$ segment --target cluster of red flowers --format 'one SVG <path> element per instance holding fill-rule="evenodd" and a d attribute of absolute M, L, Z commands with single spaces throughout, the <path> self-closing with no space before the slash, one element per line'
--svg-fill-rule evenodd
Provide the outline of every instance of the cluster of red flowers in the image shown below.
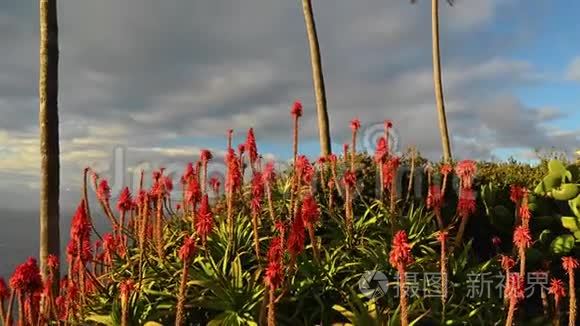
<path fill-rule="evenodd" d="M 10 287 L 15 290 L 27 295 L 32 295 L 42 290 L 43 286 L 42 277 L 41 279 L 40 271 L 35 258 L 30 257 L 26 262 L 16 267 L 15 271 L 10 280 Z"/>
<path fill-rule="evenodd" d="M 91 234 L 92 225 L 86 213 L 86 204 L 83 198 L 80 203 L 73 217 L 70 233 L 70 240 L 67 249 L 67 253 L 70 264 L 74 264 L 77 257 L 80 263 L 85 263 L 92 259 L 92 249 L 90 236 Z"/>
<path fill-rule="evenodd" d="M 252 198 L 250 204 L 253 215 L 258 215 L 261 209 L 262 205 L 261 205 L 264 194 L 264 178 L 262 172 L 256 171 L 253 175 L 251 182 L 251 188 Z"/>
<path fill-rule="evenodd" d="M 523 248 L 525 249 L 530 247 L 532 242 L 532 239 L 529 228 L 524 226 L 517 226 L 515 230 L 514 231 L 513 241 L 515 245 L 519 248 Z"/>
<path fill-rule="evenodd" d="M 302 202 L 301 210 L 300 214 L 305 225 L 315 225 L 318 220 L 320 216 L 320 210 L 317 203 L 315 199 L 312 195 L 308 195 Z"/>
<path fill-rule="evenodd" d="M 238 158 L 232 148 L 229 148 L 226 154 L 226 158 L 225 159 L 227 168 L 226 191 L 230 194 L 234 194 L 239 188 L 240 190 L 242 180 L 241 165 L 240 159 Z"/>
<path fill-rule="evenodd" d="M 400 158 L 395 156 L 391 156 L 382 166 L 383 180 L 383 188 L 387 188 L 390 191 L 396 191 L 392 187 L 394 178 L 397 176 L 397 171 L 399 167 L 400 163 Z"/>
<path fill-rule="evenodd" d="M 429 186 L 426 204 L 428 209 L 438 209 L 441 207 L 442 203 L 441 190 L 439 185 L 433 184 Z"/>
<path fill-rule="evenodd" d="M 258 153 L 256 141 L 253 129 L 254 128 L 250 128 L 248 131 L 245 146 L 248 151 L 249 158 L 251 167 L 254 172 L 256 168 L 256 166 L 255 165 L 258 159 Z"/>
<path fill-rule="evenodd" d="M 303 252 L 305 244 L 305 227 L 303 218 L 301 213 L 296 215 L 291 225 L 290 233 L 289 234 L 287 244 L 287 249 L 293 258 L 294 259 L 301 253 Z"/>
<path fill-rule="evenodd" d="M 408 265 L 414 262 L 413 256 L 411 254 L 411 247 L 408 241 L 407 233 L 402 230 L 397 232 L 393 238 L 392 243 L 392 248 L 389 255 L 389 261 L 392 266 L 398 269 L 404 270 Z"/>
<path fill-rule="evenodd" d="M 202 197 L 201 204 L 197 213 L 196 224 L 196 231 L 198 235 L 204 243 L 211 232 L 213 227 L 213 214 L 210 208 L 209 203 L 208 195 L 207 194 Z"/>
<path fill-rule="evenodd" d="M 191 237 L 185 237 L 183 244 L 180 249 L 179 252 L 179 258 L 184 262 L 188 262 L 195 250 L 195 239 Z"/>

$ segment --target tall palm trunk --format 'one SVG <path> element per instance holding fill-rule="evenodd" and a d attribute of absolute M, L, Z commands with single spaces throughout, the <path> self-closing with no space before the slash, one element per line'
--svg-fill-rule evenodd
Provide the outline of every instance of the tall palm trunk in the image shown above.
<path fill-rule="evenodd" d="M 433 71 L 434 88 L 438 117 L 438 121 L 443 152 L 443 156 L 446 163 L 452 160 L 451 150 L 449 136 L 444 105 L 444 101 L 441 71 L 439 39 L 439 27 L 438 0 L 432 0 L 432 49 Z"/>
<path fill-rule="evenodd" d="M 43 276 L 48 274 L 46 261 L 49 254 L 59 256 L 60 250 L 59 209 L 59 191 L 60 179 L 58 115 L 57 99 L 58 95 L 58 58 L 59 54 L 58 43 L 57 0 L 40 0 L 40 42 L 39 113 L 40 137 L 41 172 L 40 207 L 40 259 Z M 58 273 L 54 279 L 58 281 Z"/>
<path fill-rule="evenodd" d="M 310 52 L 312 75 L 318 119 L 319 134 L 319 138 L 321 149 L 321 155 L 326 156 L 331 153 L 331 149 L 329 125 L 329 120 L 328 116 L 325 89 L 319 45 L 314 18 L 311 0 L 302 0 L 302 6 Z"/>

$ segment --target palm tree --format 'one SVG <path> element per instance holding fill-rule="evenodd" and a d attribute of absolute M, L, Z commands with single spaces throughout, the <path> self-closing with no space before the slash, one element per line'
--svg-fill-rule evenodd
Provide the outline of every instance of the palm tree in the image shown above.
<path fill-rule="evenodd" d="M 317 112 L 318 118 L 319 138 L 321 149 L 321 155 L 325 156 L 331 153 L 330 133 L 329 128 L 329 122 L 324 82 L 319 44 L 315 24 L 311 0 L 302 0 L 302 6 L 310 52 L 312 75 L 313 83 L 315 94 Z"/>
<path fill-rule="evenodd" d="M 41 166 L 40 211 L 40 254 L 41 270 L 44 276 L 47 271 L 46 261 L 49 253 L 59 257 L 60 251 L 59 208 L 59 187 L 60 179 L 58 115 L 58 107 L 57 103 L 58 93 L 58 58 L 59 54 L 58 43 L 57 0 L 40 0 L 40 45 L 39 108 L 40 142 Z"/>
<path fill-rule="evenodd" d="M 432 52 L 433 70 L 434 90 L 438 115 L 438 121 L 443 152 L 443 158 L 446 163 L 453 159 L 452 158 L 451 149 L 444 104 L 443 87 L 442 83 L 439 40 L 439 0 L 431 0 L 432 4 Z M 446 0 L 449 5 L 453 5 L 454 0 Z M 417 0 L 411 0 L 411 3 L 415 3 Z"/>

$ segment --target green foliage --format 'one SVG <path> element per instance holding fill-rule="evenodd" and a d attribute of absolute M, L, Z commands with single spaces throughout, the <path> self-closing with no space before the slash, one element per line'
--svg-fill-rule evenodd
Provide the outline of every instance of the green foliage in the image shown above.
<path fill-rule="evenodd" d="M 289 254 L 285 252 L 284 285 L 276 294 L 276 322 L 280 325 L 400 325 L 401 311 L 395 291 L 397 271 L 389 263 L 393 234 L 399 230 L 405 230 L 408 236 L 414 261 L 408 268 L 408 273 L 440 273 L 441 245 L 438 239 L 439 230 L 434 213 L 423 205 L 425 198 L 405 197 L 406 185 L 393 212 L 387 198 L 378 198 L 376 192 L 376 167 L 369 156 L 359 155 L 356 160 L 358 182 L 353 202 L 353 217 L 352 236 L 347 231 L 344 196 L 334 195 L 334 205 L 329 207 L 329 191 L 316 183 L 316 197 L 322 215 L 315 228 L 315 235 L 319 242 L 320 261 L 314 259 L 311 240 L 306 234 L 305 248 L 292 266 Z M 537 166 L 514 162 L 502 163 L 479 163 L 475 184 L 478 195 L 478 211 L 473 217 L 474 223 L 484 223 L 490 234 L 498 235 L 504 240 L 501 248 L 483 249 L 491 240 L 476 237 L 481 230 L 472 231 L 473 237 L 457 248 L 451 247 L 459 223 L 455 214 L 456 194 L 446 195 L 443 213 L 449 235 L 446 252 L 449 292 L 444 301 L 440 296 L 413 295 L 409 297 L 408 313 L 410 325 L 486 325 L 503 323 L 506 312 L 501 293 L 492 290 L 486 297 L 473 297 L 469 285 L 474 275 L 495 275 L 503 273 L 497 255 L 512 253 L 511 238 L 515 222 L 514 205 L 509 198 L 510 185 L 515 184 L 537 190 L 528 200 L 533 216 L 531 222 L 533 245 L 527 251 L 527 270 L 537 270 L 543 263 L 574 252 L 580 239 L 580 196 L 578 192 L 578 170 L 561 162 L 544 160 Z M 234 232 L 231 238 L 226 225 L 225 198 L 220 198 L 213 206 L 215 226 L 205 246 L 197 245 L 194 259 L 185 268 L 187 275 L 185 306 L 186 324 L 219 325 L 260 325 L 265 323 L 269 291 L 263 282 L 267 263 L 265 257 L 272 239 L 278 234 L 270 218 L 268 205 L 264 204 L 259 216 L 260 221 L 258 241 L 261 258 L 255 256 L 250 204 L 253 194 L 247 184 L 237 195 L 234 212 Z M 130 325 L 170 325 L 174 323 L 180 283 L 184 267 L 177 253 L 185 237 L 193 233 L 189 215 L 178 213 L 168 217 L 163 231 L 164 257 L 159 257 L 151 239 L 147 239 L 144 254 L 131 241 L 126 258 L 115 257 L 112 267 L 99 276 L 104 288 L 93 293 L 87 300 L 85 324 L 120 325 L 121 309 L 118 284 L 121 280 L 133 279 L 142 289 L 132 294 L 128 303 Z M 288 215 L 292 188 L 292 175 L 290 170 L 278 176 L 272 187 L 273 210 L 276 217 L 288 225 L 293 221 Z M 388 278 L 388 290 L 383 296 L 366 298 L 359 289 L 359 279 L 369 271 L 381 271 Z M 524 322 L 533 324 L 540 315 L 527 312 Z M 340 162 L 338 174 L 342 174 L 350 165 Z M 409 280 L 410 287 L 419 281 Z M 425 161 L 417 157 L 418 164 Z"/>

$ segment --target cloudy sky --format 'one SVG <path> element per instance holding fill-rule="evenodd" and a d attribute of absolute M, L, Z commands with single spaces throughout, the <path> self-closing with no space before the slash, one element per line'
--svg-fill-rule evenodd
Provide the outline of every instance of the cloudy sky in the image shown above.
<path fill-rule="evenodd" d="M 247 129 L 254 126 L 261 151 L 283 158 L 289 156 L 291 128 L 289 108 L 295 99 L 301 99 L 305 108 L 302 151 L 317 155 L 315 113 L 305 29 L 299 1 L 233 0 L 103 0 L 95 1 L 59 0 L 60 47 L 60 93 L 59 97 L 63 198 L 63 210 L 69 211 L 77 200 L 81 168 L 90 165 L 107 177 L 113 174 L 114 150 L 119 147 L 127 166 L 182 164 L 193 159 L 199 148 L 224 149 L 226 129 L 233 128 L 238 143 Z M 580 27 L 574 14 L 580 11 L 580 3 L 568 1 L 480 0 L 457 0 L 455 7 L 441 6 L 441 36 L 443 76 L 453 150 L 457 158 L 491 159 L 510 155 L 527 160 L 534 148 L 570 151 L 579 145 L 580 115 L 576 107 L 580 100 Z M 314 0 L 328 94 L 328 104 L 335 151 L 349 138 L 348 121 L 357 116 L 364 123 L 363 137 L 373 140 L 374 125 L 388 118 L 394 120 L 400 147 L 413 145 L 434 160 L 441 157 L 432 86 L 429 0 L 411 6 L 406 0 Z M 0 173 L 0 208 L 35 210 L 38 196 L 38 8 L 35 1 L 1 1 L 0 6 Z"/>

